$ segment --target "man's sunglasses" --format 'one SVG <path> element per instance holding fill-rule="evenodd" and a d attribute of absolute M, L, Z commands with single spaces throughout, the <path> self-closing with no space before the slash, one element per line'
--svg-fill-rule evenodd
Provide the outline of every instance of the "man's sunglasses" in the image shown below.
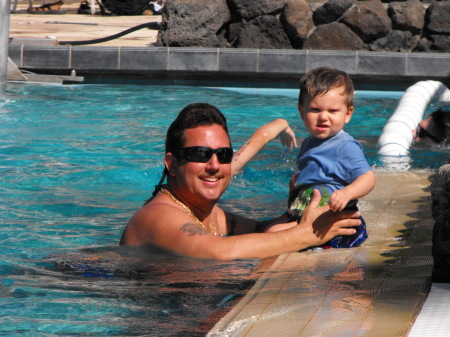
<path fill-rule="evenodd" d="M 195 146 L 191 147 L 180 148 L 179 153 L 180 159 L 184 159 L 188 161 L 193 162 L 206 163 L 212 158 L 213 154 L 216 154 L 218 159 L 219 163 L 223 164 L 227 164 L 231 163 L 233 155 L 233 151 L 231 147 L 224 147 L 213 149 L 208 147 L 200 146 Z"/>
<path fill-rule="evenodd" d="M 437 143 L 441 143 L 444 139 L 439 138 L 435 136 L 430 133 L 425 129 L 419 125 L 418 126 L 416 130 L 416 136 L 420 138 L 424 138 L 426 137 L 430 138 L 433 142 Z"/>

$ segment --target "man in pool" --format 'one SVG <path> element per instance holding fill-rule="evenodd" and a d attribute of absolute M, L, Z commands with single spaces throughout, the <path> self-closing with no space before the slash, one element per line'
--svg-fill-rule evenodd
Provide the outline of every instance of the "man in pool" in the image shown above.
<path fill-rule="evenodd" d="M 164 175 L 152 196 L 132 217 L 124 230 L 120 243 L 124 245 L 151 245 L 177 254 L 194 257 L 221 260 L 244 259 L 260 259 L 285 253 L 297 251 L 322 244 L 338 235 L 351 235 L 355 233 L 354 227 L 360 225 L 359 212 L 353 211 L 334 213 L 326 206 L 318 208 L 320 193 L 315 191 L 311 204 L 306 210 L 299 223 L 287 229 L 271 233 L 264 233 L 264 229 L 269 226 L 285 225 L 287 219 L 286 214 L 271 220 L 259 221 L 253 220 L 224 211 L 216 204 L 228 186 L 231 178 L 233 154 L 225 118 L 217 108 L 208 104 L 197 103 L 189 105 L 183 109 L 167 131 Z M 166 175 L 168 184 L 163 184 Z"/>
<path fill-rule="evenodd" d="M 440 144 L 447 140 L 450 135 L 450 110 L 445 110 L 441 108 L 434 111 L 418 124 L 417 129 L 413 131 L 414 140 L 415 142 L 428 143 Z"/>

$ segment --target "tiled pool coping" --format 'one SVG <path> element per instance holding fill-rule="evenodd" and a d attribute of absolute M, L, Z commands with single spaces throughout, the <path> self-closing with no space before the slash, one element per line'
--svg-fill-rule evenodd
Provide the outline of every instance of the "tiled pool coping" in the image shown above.
<path fill-rule="evenodd" d="M 417 171 L 401 172 L 391 172 L 375 171 L 377 183 L 374 190 L 358 203 L 361 213 L 366 221 L 369 237 L 361 246 L 349 249 L 312 250 L 280 255 L 249 291 L 208 333 L 207 337 L 273 337 L 313 337 L 359 336 L 370 337 L 415 337 L 419 336 L 434 337 L 449 336 L 449 323 L 445 322 L 448 303 L 436 300 L 450 298 L 450 289 L 435 283 L 431 298 L 427 301 L 431 280 L 433 261 L 431 252 L 433 224 L 430 206 L 430 183 L 433 179 L 430 173 Z M 418 326 L 414 328 L 416 318 L 419 318 Z M 408 336 L 412 327 L 416 333 Z"/>
<path fill-rule="evenodd" d="M 84 76 L 87 82 L 99 80 L 147 80 L 167 81 L 174 84 L 196 81 L 206 81 L 213 85 L 228 86 L 231 82 L 240 84 L 248 82 L 258 86 L 296 87 L 300 76 L 311 69 L 320 66 L 331 66 L 345 71 L 351 75 L 357 88 L 381 87 L 385 90 L 404 88 L 420 80 L 438 80 L 450 87 L 450 53 L 412 53 L 390 52 L 298 50 L 195 48 L 143 47 L 120 47 L 54 45 L 20 44 L 9 45 L 9 55 L 19 68 L 41 74 L 69 75 L 73 69 L 80 76 Z"/>

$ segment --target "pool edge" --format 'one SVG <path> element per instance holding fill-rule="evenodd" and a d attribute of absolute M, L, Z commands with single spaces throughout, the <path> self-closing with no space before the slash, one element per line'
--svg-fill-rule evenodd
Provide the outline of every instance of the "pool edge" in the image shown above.
<path fill-rule="evenodd" d="M 419 80 L 438 80 L 450 87 L 450 53 L 418 53 L 318 50 L 243 49 L 168 47 L 118 47 L 22 44 L 18 43 L 9 45 L 9 56 L 20 69 L 40 74 L 70 75 L 74 69 L 76 75 L 85 77 L 85 83 L 146 83 L 150 82 L 183 85 L 191 85 L 230 86 L 237 82 L 239 86 L 296 88 L 300 77 L 309 70 L 321 66 L 331 66 L 347 72 L 353 78 L 356 90 L 402 90 Z"/>

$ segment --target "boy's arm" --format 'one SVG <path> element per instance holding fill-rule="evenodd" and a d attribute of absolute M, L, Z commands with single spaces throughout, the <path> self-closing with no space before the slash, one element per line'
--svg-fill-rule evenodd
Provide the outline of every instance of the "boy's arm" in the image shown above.
<path fill-rule="evenodd" d="M 232 171 L 232 175 L 236 174 L 269 142 L 279 136 L 282 144 L 291 150 L 292 148 L 297 146 L 295 135 L 286 120 L 279 118 L 258 128 L 247 142 L 235 154 L 231 165 Z"/>
<path fill-rule="evenodd" d="M 345 207 L 349 201 L 363 197 L 369 193 L 373 189 L 375 185 L 375 177 L 372 171 L 369 171 L 364 174 L 360 176 L 352 183 L 340 190 L 335 191 L 331 196 L 329 202 L 330 208 L 334 211 L 342 211 Z"/>

